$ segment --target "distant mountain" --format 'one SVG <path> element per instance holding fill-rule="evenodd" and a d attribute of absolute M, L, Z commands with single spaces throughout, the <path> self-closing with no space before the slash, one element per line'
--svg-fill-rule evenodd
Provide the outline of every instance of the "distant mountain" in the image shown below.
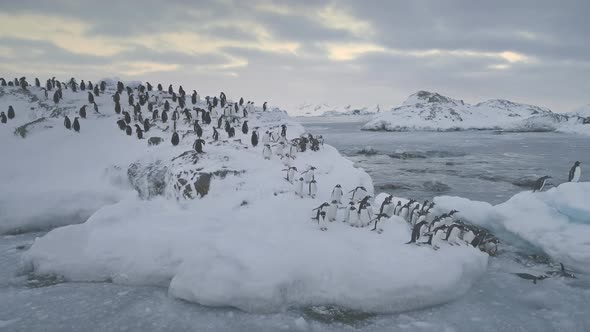
<path fill-rule="evenodd" d="M 401 106 L 374 116 L 362 129 L 367 130 L 400 131 L 422 130 L 431 131 L 480 130 L 533 131 L 559 131 L 590 132 L 590 126 L 582 126 L 584 120 L 576 116 L 555 113 L 547 108 L 517 103 L 511 101 L 499 99 L 490 100 L 471 105 L 464 102 L 432 92 L 420 91 L 410 96 Z"/>
<path fill-rule="evenodd" d="M 314 117 L 350 116 L 369 116 L 381 112 L 382 109 L 380 105 L 377 105 L 369 107 L 354 107 L 351 105 L 339 106 L 335 106 L 324 103 L 320 104 L 303 103 L 303 104 L 288 109 L 287 113 L 291 116 Z"/>

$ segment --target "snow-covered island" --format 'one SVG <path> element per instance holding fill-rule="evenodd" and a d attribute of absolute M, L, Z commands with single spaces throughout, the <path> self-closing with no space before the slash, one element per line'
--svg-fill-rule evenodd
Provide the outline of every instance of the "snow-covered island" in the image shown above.
<path fill-rule="evenodd" d="M 568 183 L 543 193 L 522 193 L 498 207 L 453 197 L 436 197 L 434 206 L 374 192 L 371 177 L 318 137 L 311 137 L 282 110 L 213 96 L 210 105 L 195 92 L 182 93 L 172 87 L 160 90 L 145 83 L 132 86 L 102 85 L 100 89 L 82 91 L 73 80 L 67 84 L 49 80 L 41 86 L 0 86 L 0 111 L 12 107 L 15 115 L 0 125 L 0 144 L 3 160 L 0 164 L 0 235 L 55 228 L 36 240 L 24 255 L 23 269 L 40 276 L 57 276 L 67 281 L 89 281 L 166 287 L 170 296 L 209 306 L 229 306 L 252 312 L 273 312 L 312 305 L 332 305 L 374 313 L 398 312 L 440 304 L 459 298 L 486 272 L 489 252 L 483 245 L 491 234 L 484 228 L 502 227 L 525 237 L 545 249 L 547 253 L 579 270 L 585 270 L 590 260 L 587 240 L 589 225 L 576 222 L 589 217 L 590 213 L 582 198 L 590 196 L 589 183 Z M 340 201 L 333 202 L 335 185 L 341 185 L 344 193 Z M 65 117 L 79 124 L 79 132 L 65 128 Z M 321 210 L 336 219 L 329 222 L 315 209 L 328 202 Z M 556 229 L 562 241 L 546 240 Z M 179 144 L 172 144 L 174 133 L 178 134 Z M 459 213 L 444 216 L 452 209 L 460 209 Z M 297 168 L 295 175 L 285 171 L 292 167 Z M 428 211 L 422 220 L 419 211 Z"/>
<path fill-rule="evenodd" d="M 293 117 L 345 117 L 366 118 L 379 113 L 384 109 L 381 105 L 359 107 L 355 107 L 351 105 L 337 106 L 324 103 L 319 104 L 307 103 L 303 103 L 297 106 L 287 108 L 287 113 Z"/>
<path fill-rule="evenodd" d="M 444 131 L 467 130 L 491 130 L 528 132 L 539 131 L 558 131 L 590 134 L 590 119 L 574 113 L 565 114 L 555 113 L 546 108 L 518 103 L 500 99 L 490 100 L 473 105 L 432 92 L 420 91 L 408 97 L 401 106 L 376 115 L 361 128 L 365 130 L 386 131 Z"/>

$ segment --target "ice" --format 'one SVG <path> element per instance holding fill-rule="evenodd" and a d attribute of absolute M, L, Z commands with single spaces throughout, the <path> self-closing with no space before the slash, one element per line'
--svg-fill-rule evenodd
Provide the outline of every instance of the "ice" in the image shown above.
<path fill-rule="evenodd" d="M 436 197 L 435 201 L 439 209 L 449 209 L 453 208 L 459 210 L 459 217 L 480 225 L 494 229 L 500 229 L 517 235 L 535 246 L 540 248 L 554 259 L 577 270 L 587 273 L 590 271 L 590 243 L 588 239 L 590 235 L 590 208 L 587 202 L 590 195 L 590 182 L 581 182 L 579 183 L 564 183 L 545 192 L 536 192 L 526 191 L 515 195 L 506 202 L 494 206 L 484 202 L 479 202 L 457 197 Z"/>

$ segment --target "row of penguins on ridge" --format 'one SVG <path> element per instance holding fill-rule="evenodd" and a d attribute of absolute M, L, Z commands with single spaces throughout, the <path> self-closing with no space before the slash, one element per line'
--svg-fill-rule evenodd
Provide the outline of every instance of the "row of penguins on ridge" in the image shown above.
<path fill-rule="evenodd" d="M 185 131 L 183 138 L 190 134 L 197 134 L 193 147 L 197 153 L 204 153 L 203 127 L 211 124 L 213 119 L 217 119 L 217 127 L 211 126 L 213 131 L 211 138 L 215 141 L 219 141 L 219 129 L 223 128 L 229 138 L 235 137 L 234 125 L 241 126 L 242 134 L 247 135 L 249 131 L 247 117 L 254 109 L 254 102 L 248 101 L 245 105 L 242 97 L 237 103 L 229 103 L 223 91 L 219 97 L 206 97 L 207 110 L 197 107 L 192 107 L 197 119 L 193 120 L 192 111 L 186 107 L 186 93 L 181 85 L 176 93 L 170 84 L 166 92 L 159 83 L 156 89 L 148 82 L 133 89 L 118 81 L 116 91 L 112 96 L 115 103 L 115 112 L 123 117 L 117 121 L 117 126 L 129 136 L 133 135 L 131 124 L 133 120 L 137 139 L 143 139 L 144 133 L 157 126 L 165 132 L 169 129 L 159 127 L 158 123 L 165 124 L 169 118 L 173 121 L 172 145 L 178 145 L 181 138 L 177 131 L 177 122 L 181 121 L 192 126 L 192 130 Z M 377 214 L 373 209 L 370 202 L 371 197 L 363 186 L 359 186 L 350 191 L 351 196 L 347 207 L 342 204 L 344 192 L 339 184 L 331 192 L 330 202 L 325 202 L 313 210 L 313 220 L 319 224 L 322 231 L 327 230 L 329 222 L 335 222 L 341 215 L 343 223 L 359 228 L 373 225 L 371 230 L 380 233 L 384 230 L 378 227 L 379 223 L 387 220 L 393 216 L 401 217 L 408 223 L 412 230 L 409 244 L 428 245 L 436 249 L 443 243 L 454 245 L 467 244 L 488 252 L 497 250 L 498 239 L 486 230 L 464 222 L 455 218 L 456 209 L 435 217 L 430 213 L 435 203 L 426 201 L 421 204 L 413 199 L 393 202 L 393 196 L 389 195 L 382 201 Z M 317 191 L 317 182 L 315 178 L 315 167 L 310 166 L 300 174 L 292 163 L 298 153 L 308 150 L 318 151 L 323 144 L 322 135 L 305 134 L 288 142 L 286 136 L 287 126 L 283 124 L 279 127 L 271 128 L 264 133 L 261 141 L 264 146 L 262 153 L 265 160 L 277 155 L 286 167 L 286 180 L 293 184 L 295 193 L 299 196 L 315 198 Z M 73 77 L 66 83 L 58 81 L 54 78 L 48 79 L 42 88 L 39 79 L 35 78 L 35 86 L 45 92 L 45 98 L 49 97 L 48 91 L 53 91 L 53 101 L 57 105 L 63 97 L 62 90 L 70 88 L 73 92 L 88 90 L 88 103 L 93 106 L 95 113 L 100 114 L 94 97 L 105 93 L 107 85 L 103 80 L 100 84 L 85 83 L 82 79 L 79 85 Z M 24 76 L 7 83 L 4 78 L 0 78 L 0 86 L 15 86 L 26 90 L 29 85 Z M 569 182 L 579 182 L 581 175 L 581 163 L 577 160 L 568 174 Z M 64 127 L 80 132 L 79 117 L 75 117 L 73 122 L 65 115 Z M 0 122 L 4 123 L 16 117 L 13 107 L 9 106 L 7 113 L 0 112 Z M 543 190 L 550 176 L 543 176 L 534 183 L 533 192 Z M 250 142 L 255 148 L 259 141 L 258 126 L 251 130 Z M 126 92 L 129 107 L 133 108 L 133 117 L 121 105 L 121 95 Z M 190 98 L 193 105 L 200 103 L 200 97 L 194 89 Z M 80 118 L 87 118 L 87 105 L 83 105 L 78 112 Z M 142 116 L 142 106 L 146 105 L 152 119 Z M 160 143 L 157 136 L 147 140 L 150 145 Z M 168 98 L 177 105 L 173 110 Z M 263 111 L 267 110 L 266 101 L 262 107 Z M 420 241 L 424 236 L 428 241 Z M 242 139 L 234 139 L 240 143 Z"/>

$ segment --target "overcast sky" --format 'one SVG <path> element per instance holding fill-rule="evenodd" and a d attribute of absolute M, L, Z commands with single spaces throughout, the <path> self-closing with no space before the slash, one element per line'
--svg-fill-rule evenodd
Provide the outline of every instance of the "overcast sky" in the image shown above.
<path fill-rule="evenodd" d="M 21 0 L 0 2 L 0 76 L 55 77 L 63 79 L 73 76 L 92 80 L 112 76 L 166 84 L 183 85 L 188 92 L 194 89 L 203 94 L 215 94 L 224 90 L 229 98 L 241 96 L 260 102 L 289 106 L 305 102 L 316 103 L 397 106 L 409 95 L 419 90 L 429 90 L 472 103 L 493 98 L 502 98 L 549 107 L 555 111 L 562 112 L 590 103 L 590 1 L 500 1 L 378 0 L 310 1 L 222 0 L 200 1 L 181 0 L 103 1 L 52 1 Z"/>

